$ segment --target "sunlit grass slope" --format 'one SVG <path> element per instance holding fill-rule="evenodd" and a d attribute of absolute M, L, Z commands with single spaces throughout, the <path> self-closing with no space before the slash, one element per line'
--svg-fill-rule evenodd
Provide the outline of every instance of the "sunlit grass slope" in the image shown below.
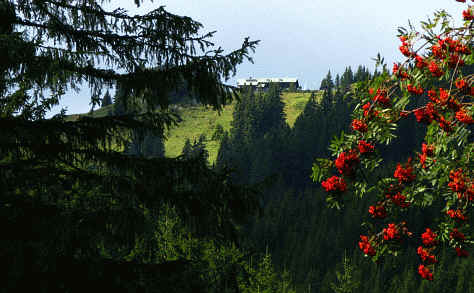
<path fill-rule="evenodd" d="M 223 125 L 224 130 L 229 131 L 232 119 L 232 115 L 235 102 L 230 105 L 226 106 L 220 115 L 214 110 L 200 106 L 195 106 L 181 107 L 179 113 L 183 121 L 176 127 L 170 130 L 167 141 L 165 143 L 165 153 L 167 157 L 176 157 L 180 154 L 187 138 L 192 142 L 202 134 L 206 135 L 206 144 L 209 155 L 209 160 L 211 164 L 215 162 L 219 146 L 219 142 L 211 139 L 217 124 Z M 309 93 L 283 93 L 282 98 L 285 105 L 285 111 L 288 124 L 292 127 L 297 117 L 303 110 L 311 94 Z M 319 94 L 316 95 L 319 99 Z"/>
<path fill-rule="evenodd" d="M 178 112 L 182 120 L 178 125 L 174 127 L 166 134 L 167 138 L 165 142 L 165 155 L 168 157 L 175 157 L 181 154 L 182 149 L 187 138 L 192 142 L 197 139 L 203 133 L 206 138 L 206 147 L 209 153 L 209 160 L 211 164 L 215 162 L 219 146 L 219 141 L 211 139 L 218 124 L 222 125 L 223 129 L 229 132 L 231 125 L 232 115 L 236 101 L 222 109 L 220 114 L 208 107 L 200 106 L 178 106 Z M 283 92 L 282 99 L 285 104 L 285 110 L 287 123 L 292 127 L 298 116 L 303 110 L 312 93 L 293 93 Z M 92 116 L 97 117 L 102 117 L 107 115 L 112 109 L 112 105 L 98 109 L 92 112 Z M 75 120 L 81 115 L 88 115 L 86 114 L 74 114 L 68 116 L 68 120 Z M 316 94 L 318 101 L 321 96 L 321 91 Z"/>

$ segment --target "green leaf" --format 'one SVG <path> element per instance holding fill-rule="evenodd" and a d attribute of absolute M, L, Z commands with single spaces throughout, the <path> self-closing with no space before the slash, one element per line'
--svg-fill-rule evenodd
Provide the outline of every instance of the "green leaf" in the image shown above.
<path fill-rule="evenodd" d="M 331 160 L 324 158 L 318 158 L 313 164 L 311 178 L 312 178 L 314 182 L 321 182 L 324 178 L 328 177 L 329 173 L 333 163 Z"/>
<path fill-rule="evenodd" d="M 321 168 L 317 164 L 313 163 L 312 171 L 312 175 L 310 176 L 314 182 L 321 182 L 322 176 Z"/>

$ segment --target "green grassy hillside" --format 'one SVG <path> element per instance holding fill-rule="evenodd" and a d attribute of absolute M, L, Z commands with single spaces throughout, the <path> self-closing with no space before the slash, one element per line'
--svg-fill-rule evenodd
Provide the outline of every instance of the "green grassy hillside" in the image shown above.
<path fill-rule="evenodd" d="M 186 139 L 189 138 L 191 142 L 195 139 L 197 140 L 200 134 L 205 134 L 207 149 L 209 152 L 209 160 L 212 164 L 216 159 L 219 146 L 219 142 L 211 139 L 217 124 L 222 125 L 227 132 L 230 128 L 235 101 L 234 103 L 225 107 L 223 111 L 219 114 L 211 109 L 207 109 L 202 106 L 193 106 L 180 109 L 179 113 L 183 121 L 176 127 L 171 130 L 165 143 L 165 151 L 167 157 L 175 157 L 180 154 L 184 145 Z M 309 93 L 283 93 L 282 97 L 285 104 L 285 110 L 288 124 L 292 126 L 298 116 L 303 110 L 311 94 Z"/>
<path fill-rule="evenodd" d="M 223 126 L 224 130 L 229 131 L 231 125 L 233 109 L 236 102 L 235 101 L 230 105 L 226 106 L 220 113 L 204 106 L 178 106 L 178 112 L 183 121 L 177 126 L 173 128 L 166 134 L 167 138 L 165 145 L 165 155 L 168 157 L 175 157 L 180 155 L 186 139 L 190 139 L 192 142 L 202 134 L 206 135 L 206 144 L 209 155 L 209 160 L 211 164 L 215 162 L 219 146 L 219 141 L 211 139 L 217 125 L 219 124 Z M 283 102 L 285 103 L 285 110 L 288 124 L 292 127 L 297 117 L 303 110 L 311 94 L 309 93 L 292 93 L 284 92 L 282 95 Z M 104 117 L 112 108 L 112 104 L 92 112 L 93 117 Z M 68 119 L 73 120 L 84 114 L 69 115 Z M 320 92 L 317 97 L 320 98 Z"/>

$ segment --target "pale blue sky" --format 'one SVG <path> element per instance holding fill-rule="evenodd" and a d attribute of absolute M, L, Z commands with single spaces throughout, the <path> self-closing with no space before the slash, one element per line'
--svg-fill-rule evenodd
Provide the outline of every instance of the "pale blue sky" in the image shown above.
<path fill-rule="evenodd" d="M 372 71 L 375 63 L 370 59 L 380 53 L 389 65 L 403 57 L 398 50 L 397 27 L 402 26 L 407 27 L 409 19 L 418 29 L 420 21 L 425 20 L 437 10 L 444 9 L 454 17 L 460 18 L 462 11 L 468 5 L 459 3 L 454 0 L 409 0 L 387 1 L 364 0 L 354 1 L 332 0 L 323 1 L 317 0 L 271 1 L 255 0 L 230 1 L 226 0 L 192 0 L 146 1 L 138 10 L 133 4 L 132 0 L 114 0 L 107 7 L 124 7 L 133 14 L 139 14 L 161 5 L 165 5 L 168 11 L 175 14 L 189 16 L 205 25 L 203 32 L 218 30 L 213 41 L 228 51 L 238 48 L 245 37 L 261 41 L 253 56 L 254 64 L 247 62 L 239 66 L 235 77 L 227 82 L 234 85 L 237 78 L 258 77 L 297 77 L 303 87 L 313 89 L 319 88 L 320 82 L 330 68 L 333 74 L 342 73 L 347 65 L 355 69 L 360 64 L 365 65 Z M 77 94 L 68 92 L 60 104 L 68 108 L 68 114 L 86 112 L 90 109 L 87 90 Z"/>

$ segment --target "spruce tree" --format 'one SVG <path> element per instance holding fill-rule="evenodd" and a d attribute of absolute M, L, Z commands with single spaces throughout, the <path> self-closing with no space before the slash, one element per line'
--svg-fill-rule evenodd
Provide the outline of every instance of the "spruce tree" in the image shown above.
<path fill-rule="evenodd" d="M 102 97 L 101 106 L 104 107 L 112 104 L 112 101 L 109 91 L 107 90 L 103 98 Z"/>
<path fill-rule="evenodd" d="M 231 124 L 231 135 L 233 139 L 237 142 L 242 142 L 248 138 L 248 116 L 248 104 L 250 104 L 253 96 L 255 95 L 253 90 L 251 88 L 243 89 L 241 94 L 240 99 L 236 104 L 233 113 L 233 118 Z"/>
<path fill-rule="evenodd" d="M 316 100 L 314 93 L 312 93 L 301 114 L 297 117 L 292 130 L 292 138 L 291 143 L 292 153 L 296 155 L 292 163 L 293 178 L 304 178 L 304 180 L 299 180 L 299 182 L 309 183 L 309 180 L 304 175 L 310 172 L 312 165 L 305 162 L 308 158 L 315 157 L 323 151 L 325 145 L 323 140 L 328 138 L 320 137 L 324 135 L 323 128 L 325 124 L 324 118 L 325 116 L 322 112 L 320 106 Z M 319 145 L 319 143 L 323 143 L 323 145 Z"/>
<path fill-rule="evenodd" d="M 146 133 L 144 136 L 134 132 L 132 134 L 132 139 L 130 143 L 126 148 L 126 153 L 133 155 L 145 157 L 149 158 L 150 157 L 158 158 L 159 157 L 164 157 L 165 155 L 164 137 L 161 137 L 151 133 Z"/>
<path fill-rule="evenodd" d="M 277 85 L 272 84 L 264 97 L 264 100 L 261 102 L 263 110 L 262 116 L 259 120 L 263 122 L 262 134 L 269 131 L 273 128 L 277 128 L 278 129 L 283 128 L 286 124 L 286 115 L 284 111 L 285 104 L 282 100 L 281 95 L 281 91 Z"/>
<path fill-rule="evenodd" d="M 348 68 L 347 66 L 341 78 L 341 86 L 344 92 L 349 90 L 351 85 L 354 81 L 353 73 L 351 67 L 349 66 Z"/>
<path fill-rule="evenodd" d="M 222 125 L 221 124 L 217 124 L 215 127 L 215 130 L 211 138 L 212 140 L 219 141 L 222 139 L 225 133 L 225 131 Z"/>
<path fill-rule="evenodd" d="M 186 158 L 191 158 L 192 156 L 192 145 L 189 138 L 188 137 L 185 141 L 185 143 L 182 150 L 181 155 L 185 157 Z"/>
<path fill-rule="evenodd" d="M 107 10 L 102 7 L 103 0 L 17 0 L 0 1 L 0 167 L 0 220 L 2 231 L 0 258 L 2 262 L 1 292 L 26 292 L 32 283 L 39 292 L 79 292 L 100 290 L 113 292 L 206 291 L 206 285 L 188 259 L 166 259 L 157 248 L 156 222 L 164 205 L 172 206 L 193 235 L 222 241 L 236 239 L 236 227 L 257 205 L 254 194 L 245 189 L 230 184 L 225 175 L 216 173 L 200 162 L 161 158 L 139 158 L 122 153 L 133 133 L 162 135 L 165 128 L 178 122 L 177 117 L 168 110 L 168 94 L 185 81 L 187 88 L 201 102 L 218 110 L 232 98 L 232 88 L 220 82 L 229 78 L 258 42 L 245 39 L 241 48 L 226 55 L 209 41 L 213 33 L 199 35 L 202 25 L 188 17 L 174 15 L 159 7 L 144 15 L 130 15 L 123 9 Z M 102 90 L 120 87 L 124 112 L 102 118 L 82 117 L 75 121 L 67 120 L 64 111 L 50 119 L 45 118 L 49 110 L 59 103 L 66 90 L 79 88 L 82 83 L 90 88 L 90 101 L 93 107 L 99 105 Z"/>
<path fill-rule="evenodd" d="M 196 142 L 196 140 L 191 144 L 190 140 L 186 138 L 185 144 L 182 150 L 181 155 L 184 159 L 189 160 L 198 160 L 202 161 L 204 165 L 206 165 L 209 157 L 209 154 L 206 148 L 205 139 L 206 141 L 205 135 L 201 134 L 198 139 Z"/>
<path fill-rule="evenodd" d="M 233 156 L 232 153 L 232 148 L 230 142 L 229 134 L 226 130 L 221 138 L 216 160 L 216 166 L 218 170 L 223 170 L 227 168 L 231 167 L 229 162 Z"/>
<path fill-rule="evenodd" d="M 362 81 L 365 79 L 365 68 L 361 65 L 359 65 L 356 72 L 354 76 L 354 80 L 355 82 Z"/>
<path fill-rule="evenodd" d="M 322 81 L 320 86 L 320 90 L 324 90 L 329 92 L 330 93 L 331 93 L 333 88 L 334 88 L 334 84 L 332 78 L 332 76 L 330 70 L 329 70 L 326 76 Z"/>
<path fill-rule="evenodd" d="M 151 134 L 144 136 L 143 149 L 143 153 L 145 157 L 164 157 L 165 155 L 165 150 L 164 139 L 165 138 L 154 135 L 149 135 Z"/>

